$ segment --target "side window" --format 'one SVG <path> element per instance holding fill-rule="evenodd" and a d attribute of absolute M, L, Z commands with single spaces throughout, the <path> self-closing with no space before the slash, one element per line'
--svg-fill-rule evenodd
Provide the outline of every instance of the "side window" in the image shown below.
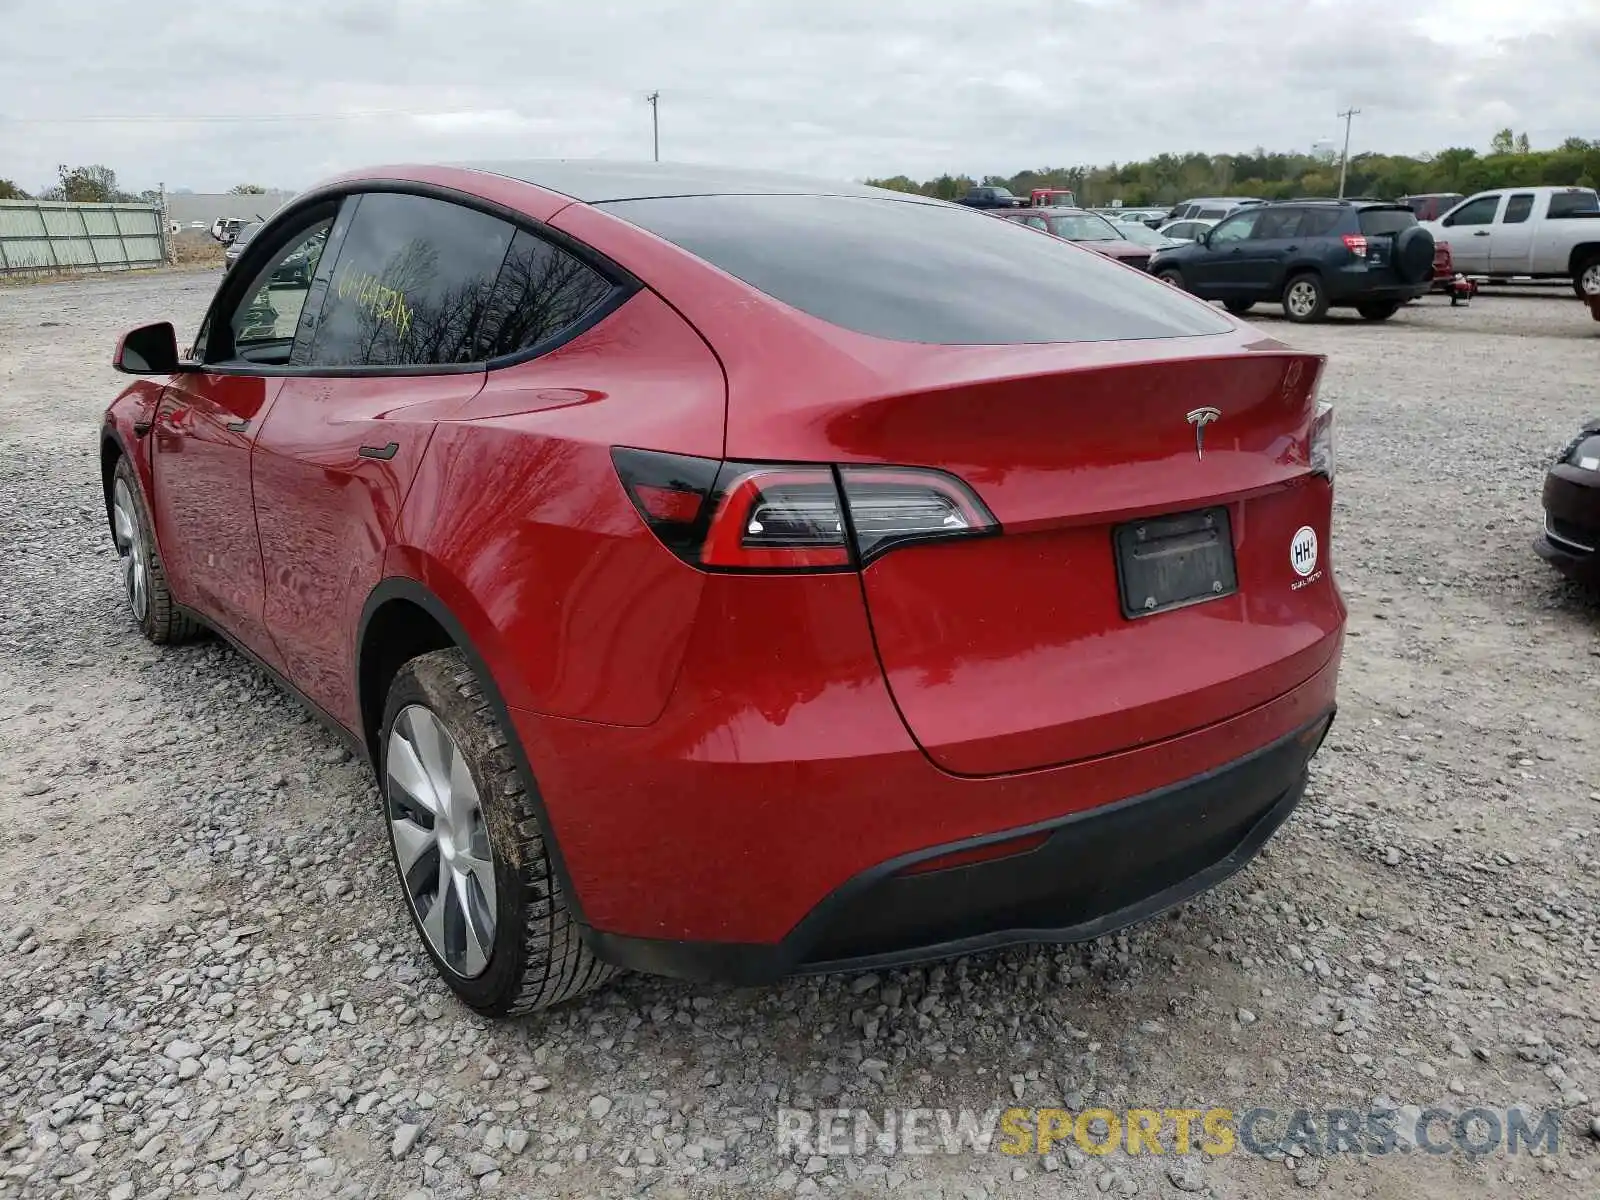
<path fill-rule="evenodd" d="M 1533 194 L 1516 194 L 1509 199 L 1505 212 L 1501 219 L 1503 224 L 1520 223 L 1527 221 L 1531 213 L 1534 199 Z"/>
<path fill-rule="evenodd" d="M 1500 197 L 1496 195 L 1486 195 L 1472 199 L 1444 220 L 1444 225 L 1449 226 L 1463 226 L 1486 225 L 1492 223 L 1500 202 Z"/>
<path fill-rule="evenodd" d="M 1304 238 L 1327 236 L 1332 234 L 1342 219 L 1342 213 L 1336 208 L 1312 208 L 1304 210 L 1300 222 L 1297 236 Z"/>
<path fill-rule="evenodd" d="M 516 230 L 495 217 L 445 201 L 398 193 L 362 194 L 338 255 L 307 360 L 310 366 L 435 366 L 483 361 L 479 340 L 490 306 L 494 285 Z"/>
<path fill-rule="evenodd" d="M 1254 240 L 1288 239 L 1298 236 L 1304 210 L 1289 208 L 1261 210 L 1253 235 Z"/>
<path fill-rule="evenodd" d="M 1216 245 L 1242 241 L 1250 237 L 1260 214 L 1254 211 L 1249 211 L 1223 221 L 1213 228 L 1210 245 Z"/>
<path fill-rule="evenodd" d="M 280 365 L 288 362 L 291 346 L 333 222 L 331 216 L 290 238 L 255 275 L 229 317 L 234 356 L 265 364 Z M 203 327 L 200 340 L 208 335 Z M 203 343 L 197 339 L 197 352 Z"/>
<path fill-rule="evenodd" d="M 614 290 L 611 282 L 572 255 L 524 229 L 516 232 L 494 287 L 484 319 L 480 340 L 482 357 L 493 358 L 533 348 L 573 326 Z"/>

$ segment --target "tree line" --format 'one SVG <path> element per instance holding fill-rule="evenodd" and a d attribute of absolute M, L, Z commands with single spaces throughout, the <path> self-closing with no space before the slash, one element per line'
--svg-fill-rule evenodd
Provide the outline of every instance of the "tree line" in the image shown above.
<path fill-rule="evenodd" d="M 1126 206 L 1169 206 L 1189 197 L 1209 195 L 1244 195 L 1270 199 L 1337 195 L 1340 164 L 1335 154 L 1271 153 L 1259 148 L 1248 154 L 1162 154 L 1146 160 L 1121 164 L 1023 170 L 1011 176 L 987 175 L 981 179 L 947 173 L 921 182 L 902 175 L 865 181 L 875 186 L 953 200 L 975 185 L 1002 186 L 1024 197 L 1035 187 L 1070 188 L 1081 205 L 1107 205 L 1116 199 Z M 1596 187 L 1600 176 L 1600 141 L 1571 136 L 1554 149 L 1532 150 L 1526 135 L 1504 129 L 1494 136 L 1487 154 L 1462 146 L 1419 156 L 1362 153 L 1349 158 L 1345 195 L 1389 198 L 1437 192 L 1471 193 L 1498 187 L 1543 185 Z"/>
<path fill-rule="evenodd" d="M 157 203 L 160 194 L 154 188 L 135 193 L 124 190 L 120 187 L 114 170 L 102 164 L 71 166 L 63 164 L 58 167 L 58 181 L 39 190 L 36 195 L 31 195 L 9 179 L 0 178 L 0 200 L 15 199 L 33 199 L 82 203 Z M 259 185 L 246 183 L 231 188 L 231 194 L 262 194 L 267 190 Z"/>

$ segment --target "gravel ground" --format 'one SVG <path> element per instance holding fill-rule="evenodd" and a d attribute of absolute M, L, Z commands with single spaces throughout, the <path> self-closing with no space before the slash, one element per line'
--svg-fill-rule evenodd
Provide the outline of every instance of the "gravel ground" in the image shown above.
<path fill-rule="evenodd" d="M 1340 715 L 1301 811 L 1242 876 L 1179 912 L 1085 947 L 1015 950 L 918 969 L 739 990 L 628 976 L 581 1003 L 514 1023 L 488 1024 L 456 1005 L 434 980 L 398 905 L 371 780 L 325 733 L 238 656 L 214 641 L 164 652 L 142 642 L 123 612 L 97 477 L 95 425 L 119 382 L 106 365 L 117 331 L 164 316 L 191 332 L 217 278 L 197 271 L 0 289 L 0 830 L 0 1195 L 353 1197 L 737 1195 L 1377 1197 L 1590 1196 L 1600 1191 L 1600 982 L 1600 774 L 1592 744 L 1600 607 L 1534 558 L 1540 481 L 1552 453 L 1597 406 L 1600 329 L 1570 297 L 1492 294 L 1461 310 L 1429 299 L 1379 327 L 1344 318 L 1306 329 L 1263 316 L 1262 329 L 1331 358 L 1323 395 L 1338 405 L 1339 497 L 1333 558 L 1351 608 Z M 1506 1107 L 1561 1110 L 1559 1150 L 1531 1155 L 1225 1156 L 826 1156 L 776 1149 L 777 1106 L 988 1108 L 1027 1105 L 1271 1108 Z"/>

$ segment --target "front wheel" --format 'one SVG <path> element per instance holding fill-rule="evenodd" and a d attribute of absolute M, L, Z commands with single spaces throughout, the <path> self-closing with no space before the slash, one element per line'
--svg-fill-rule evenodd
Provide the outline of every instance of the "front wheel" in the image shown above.
<path fill-rule="evenodd" d="M 515 733 L 502 728 L 463 652 L 450 649 L 425 654 L 403 665 L 389 690 L 380 740 L 379 773 L 392 852 L 405 902 L 421 940 L 440 975 L 463 1002 L 486 1016 L 510 1016 L 535 1011 L 588 992 L 611 977 L 616 969 L 594 957 L 584 942 L 555 870 L 548 838 L 507 742 Z"/>
<path fill-rule="evenodd" d="M 1326 290 L 1320 278 L 1313 274 L 1303 274 L 1294 277 L 1286 285 L 1282 300 L 1282 306 L 1286 317 L 1292 322 L 1307 323 L 1318 321 L 1324 317 L 1329 306 Z"/>
<path fill-rule="evenodd" d="M 1157 273 L 1157 278 L 1181 290 L 1187 290 L 1181 270 L 1175 268 L 1166 268 Z"/>
<path fill-rule="evenodd" d="M 1363 318 L 1369 321 L 1386 321 L 1398 311 L 1399 304 L 1395 302 L 1370 302 L 1357 305 L 1357 312 Z"/>
<path fill-rule="evenodd" d="M 1242 315 L 1253 309 L 1256 301 L 1238 300 L 1224 301 L 1227 311 L 1235 315 Z"/>

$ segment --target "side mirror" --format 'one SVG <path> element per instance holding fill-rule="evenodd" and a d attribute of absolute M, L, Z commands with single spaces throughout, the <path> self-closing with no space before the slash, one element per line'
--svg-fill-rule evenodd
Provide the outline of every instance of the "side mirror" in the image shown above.
<path fill-rule="evenodd" d="M 1210 247 L 1212 230 L 1207 229 L 1197 231 L 1195 240 L 1201 244 Z"/>
<path fill-rule="evenodd" d="M 179 371 L 180 363 L 174 327 L 170 322 L 161 322 L 137 328 L 126 333 L 119 342 L 112 365 L 119 372 L 138 375 L 154 375 L 173 374 Z"/>

